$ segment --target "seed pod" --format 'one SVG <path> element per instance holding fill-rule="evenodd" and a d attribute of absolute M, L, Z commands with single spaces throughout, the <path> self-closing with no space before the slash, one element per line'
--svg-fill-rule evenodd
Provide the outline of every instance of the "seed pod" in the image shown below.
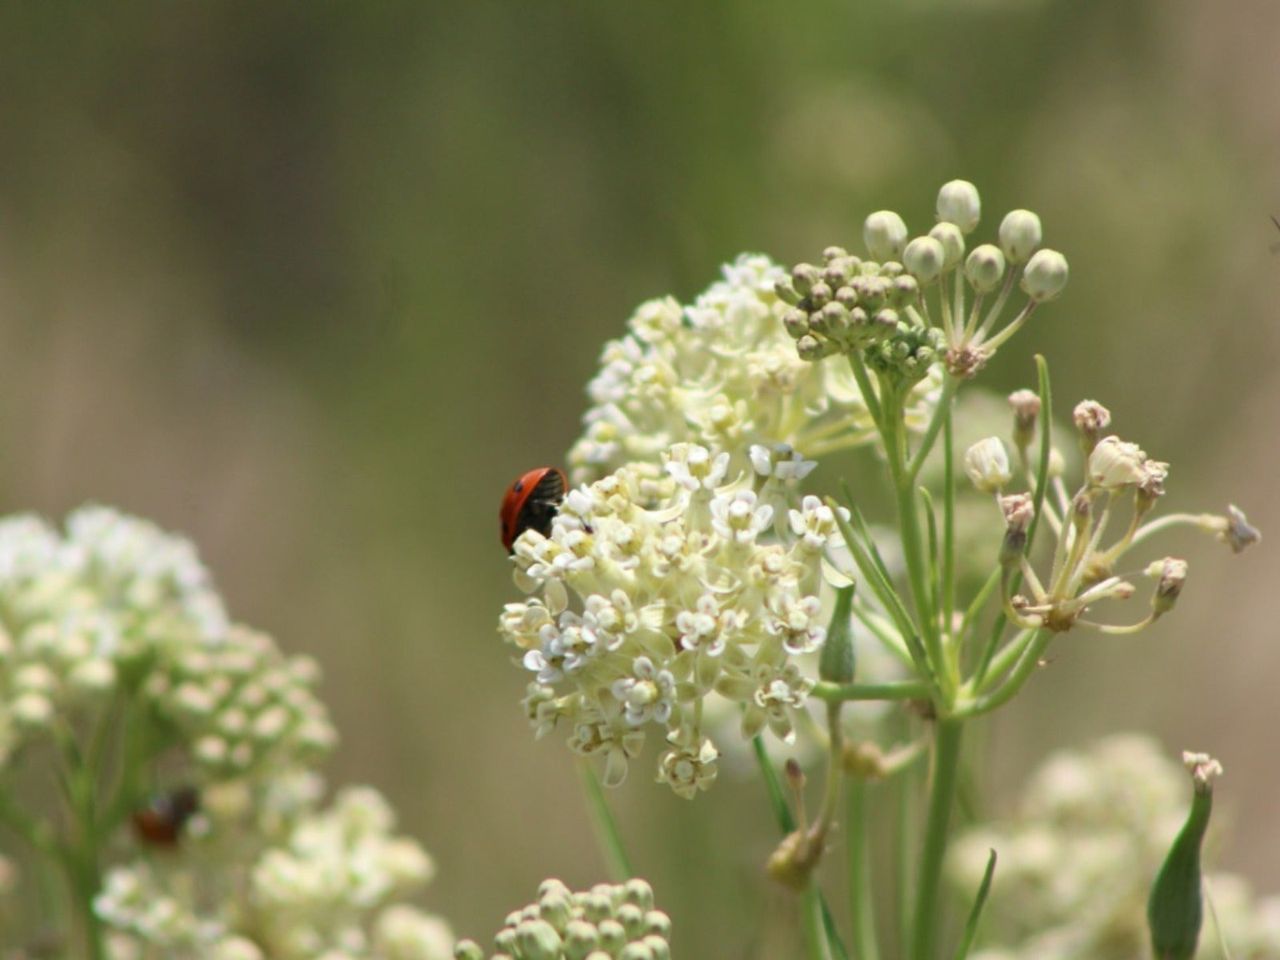
<path fill-rule="evenodd" d="M 819 675 L 822 680 L 837 683 L 849 683 L 853 680 L 855 669 L 855 658 L 851 620 L 851 609 L 854 587 L 850 585 L 837 590 L 835 604 L 819 660 Z"/>

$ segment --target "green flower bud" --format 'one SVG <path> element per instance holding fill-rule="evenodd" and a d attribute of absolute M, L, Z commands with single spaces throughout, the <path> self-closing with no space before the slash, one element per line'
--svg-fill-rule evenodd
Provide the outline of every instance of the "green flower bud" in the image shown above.
<path fill-rule="evenodd" d="M 941 242 L 932 237 L 917 237 L 908 244 L 903 254 L 903 262 L 907 269 L 921 284 L 926 286 L 936 280 L 943 270 L 946 260 L 946 253 Z"/>
<path fill-rule="evenodd" d="M 625 882 L 623 890 L 623 898 L 626 903 L 634 904 L 643 911 L 651 911 L 654 903 L 654 896 L 652 887 L 646 880 L 635 878 Z"/>
<path fill-rule="evenodd" d="M 653 953 L 650 947 L 646 944 L 642 942 L 634 942 L 626 945 L 619 955 L 619 960 L 654 960 Z"/>
<path fill-rule="evenodd" d="M 998 230 L 1000 245 L 1010 264 L 1024 263 L 1039 246 L 1042 240 L 1042 230 L 1039 217 L 1031 211 L 1023 210 L 1013 210 L 1005 216 Z"/>
<path fill-rule="evenodd" d="M 568 923 L 564 932 L 564 950 L 565 960 L 583 960 L 598 948 L 600 939 L 595 925 L 582 920 L 573 920 Z"/>
<path fill-rule="evenodd" d="M 612 917 L 613 907 L 611 900 L 608 896 L 593 891 L 588 896 L 584 904 L 584 916 L 586 920 L 596 924 Z"/>
<path fill-rule="evenodd" d="M 791 278 L 793 289 L 803 297 L 808 296 L 813 285 L 819 281 L 821 277 L 819 269 L 812 264 L 802 263 L 795 266 L 792 270 Z"/>
<path fill-rule="evenodd" d="M 495 933 L 494 942 L 495 950 L 500 953 L 514 954 L 516 947 L 516 930 L 512 927 L 507 927 Z"/>
<path fill-rule="evenodd" d="M 639 939 L 644 933 L 644 911 L 634 903 L 624 903 L 618 909 L 616 915 L 617 920 L 621 923 L 629 940 Z"/>
<path fill-rule="evenodd" d="M 468 940 L 458 941 L 454 948 L 453 955 L 456 960 L 484 960 L 484 952 L 474 941 Z"/>
<path fill-rule="evenodd" d="M 960 228 L 952 223 L 939 223 L 930 230 L 929 236 L 936 240 L 942 245 L 945 255 L 944 270 L 949 271 L 958 266 L 964 257 L 965 243 Z"/>
<path fill-rule="evenodd" d="M 552 891 L 543 896 L 539 902 L 539 911 L 541 918 L 549 923 L 559 932 L 563 932 L 571 916 L 571 906 L 569 898 L 566 894 Z"/>
<path fill-rule="evenodd" d="M 667 914 L 659 910 L 650 910 L 645 915 L 645 928 L 648 934 L 655 935 L 668 940 L 671 933 L 671 921 Z"/>
<path fill-rule="evenodd" d="M 890 304 L 898 308 L 902 308 L 917 302 L 920 295 L 920 285 L 916 278 L 910 275 L 904 275 L 894 279 L 889 297 Z"/>
<path fill-rule="evenodd" d="M 1061 293 L 1067 282 L 1069 270 L 1066 258 L 1056 251 L 1045 249 L 1036 252 L 1027 263 L 1021 283 L 1022 290 L 1036 302 L 1044 302 L 1052 299 Z"/>
<path fill-rule="evenodd" d="M 785 313 L 782 320 L 784 328 L 792 338 L 798 339 L 809 333 L 809 317 L 802 309 L 792 309 Z"/>
<path fill-rule="evenodd" d="M 957 179 L 944 184 L 939 191 L 936 207 L 938 221 L 953 224 L 964 234 L 972 232 L 979 222 L 981 209 L 980 198 L 977 188 L 970 182 Z"/>
<path fill-rule="evenodd" d="M 855 659 L 851 614 L 854 586 L 850 586 L 837 589 L 835 603 L 825 640 L 821 649 L 819 664 L 819 675 L 822 680 L 835 683 L 852 683 L 855 671 Z"/>
<path fill-rule="evenodd" d="M 552 925 L 544 920 L 526 920 L 515 931 L 517 947 L 521 960 L 560 960 L 561 938 Z"/>
<path fill-rule="evenodd" d="M 600 947 L 614 957 L 628 941 L 624 926 L 616 920 L 610 918 L 602 920 L 597 927 L 600 939 Z"/>
<path fill-rule="evenodd" d="M 814 308 L 820 308 L 830 301 L 833 295 L 833 288 L 823 280 L 819 280 L 813 284 L 809 292 L 808 298 Z"/>
<path fill-rule="evenodd" d="M 654 960 L 670 960 L 671 955 L 669 946 L 667 942 L 664 938 L 654 935 L 647 935 L 641 942 L 648 947 L 652 953 Z"/>
<path fill-rule="evenodd" d="M 966 278 L 971 286 L 979 293 L 988 293 L 996 289 L 1003 278 L 1005 267 L 1005 257 L 999 248 L 990 244 L 984 244 L 974 248 L 966 260 L 964 270 Z"/>
<path fill-rule="evenodd" d="M 876 260 L 884 261 L 901 257 L 908 235 L 908 231 L 904 221 L 896 212 L 884 210 L 873 213 L 866 218 L 863 233 L 864 241 L 872 257 Z"/>
<path fill-rule="evenodd" d="M 797 291 L 789 280 L 780 280 L 775 283 L 774 290 L 778 297 L 784 302 L 791 306 L 795 306 L 800 303 L 803 298 L 801 294 Z"/>
<path fill-rule="evenodd" d="M 841 260 L 850 259 L 857 261 L 856 257 L 851 258 L 845 248 L 835 245 L 831 245 L 823 249 L 823 257 L 825 262 L 829 263 L 835 260 Z"/>
<path fill-rule="evenodd" d="M 1175 839 L 1153 884 L 1148 902 L 1147 915 L 1155 960 L 1190 960 L 1195 954 L 1203 917 L 1200 847 L 1209 823 L 1212 806 L 1212 778 L 1221 774 L 1221 765 L 1204 754 L 1184 754 L 1184 761 L 1192 772 L 1194 791 L 1191 809 L 1183 827 Z"/>

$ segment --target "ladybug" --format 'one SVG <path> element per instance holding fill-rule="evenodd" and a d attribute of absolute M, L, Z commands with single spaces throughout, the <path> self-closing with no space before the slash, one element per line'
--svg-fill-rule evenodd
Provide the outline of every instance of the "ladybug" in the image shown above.
<path fill-rule="evenodd" d="M 183 828 L 199 808 L 199 793 L 195 788 L 186 787 L 153 795 L 144 806 L 138 808 L 130 815 L 135 834 L 141 842 L 154 847 L 172 848 L 177 845 Z"/>
<path fill-rule="evenodd" d="M 568 487 L 567 477 L 563 470 L 555 467 L 541 467 L 526 472 L 511 485 L 503 498 L 500 514 L 502 543 L 509 553 L 514 553 L 514 542 L 525 530 L 534 529 L 546 536 L 550 532 L 552 521 Z"/>

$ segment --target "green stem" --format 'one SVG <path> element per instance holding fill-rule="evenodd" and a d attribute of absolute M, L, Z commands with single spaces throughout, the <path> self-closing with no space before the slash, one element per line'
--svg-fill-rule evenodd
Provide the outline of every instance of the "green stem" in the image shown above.
<path fill-rule="evenodd" d="M 998 708 L 1016 695 L 1039 664 L 1040 659 L 1054 636 L 1051 631 L 1041 630 L 1033 634 L 1033 639 L 1026 644 L 1013 670 L 1006 681 L 993 692 L 974 701 L 957 713 L 965 717 L 976 716 Z"/>
<path fill-rule="evenodd" d="M 636 876 L 623 844 L 621 836 L 595 773 L 585 761 L 580 761 L 578 765 L 588 806 L 591 812 L 597 838 L 611 875 L 616 882 L 621 882 Z"/>
<path fill-rule="evenodd" d="M 952 412 L 948 404 L 944 422 L 944 520 L 942 565 L 943 569 L 943 628 L 949 635 L 953 628 L 952 622 L 955 609 L 956 554 L 955 545 L 955 513 L 954 436 Z M 960 300 L 960 281 L 957 274 L 957 300 Z M 958 644 L 964 638 L 962 633 L 952 639 Z"/>
<path fill-rule="evenodd" d="M 948 421 L 953 399 L 959 380 L 949 374 L 945 377 L 939 400 L 909 468 L 908 475 L 913 484 L 933 447 L 939 432 Z"/>
<path fill-rule="evenodd" d="M 847 777 L 846 799 L 849 905 L 853 928 L 852 946 L 857 960 L 878 960 L 879 954 L 874 921 L 874 906 L 872 897 L 867 804 L 868 783 L 863 777 Z"/>
<path fill-rule="evenodd" d="M 852 372 L 873 421 L 883 436 L 884 430 L 884 423 L 883 414 L 878 396 L 873 388 L 862 358 L 855 351 L 847 355 Z"/>
<path fill-rule="evenodd" d="M 66 766 L 64 784 L 69 811 L 72 819 L 72 839 L 65 851 L 64 861 L 73 894 L 74 908 L 79 913 L 86 956 L 92 960 L 105 960 L 106 952 L 101 923 L 94 909 L 94 902 L 101 888 L 99 854 L 100 834 L 96 806 L 96 770 L 86 762 L 72 730 L 60 726 L 55 732 Z"/>
<path fill-rule="evenodd" d="M 939 898 L 942 866 L 945 853 L 957 780 L 963 724 L 955 719 L 939 719 L 936 728 L 934 767 L 919 874 L 916 880 L 918 891 L 910 956 L 914 960 L 934 960 L 941 919 Z"/>
<path fill-rule="evenodd" d="M 808 960 L 832 960 L 824 927 L 821 893 L 811 879 L 803 893 L 801 901 L 802 921 Z"/>
<path fill-rule="evenodd" d="M 932 685 L 925 681 L 911 680 L 877 683 L 858 683 L 840 684 L 825 682 L 817 682 L 812 690 L 812 695 L 830 703 L 854 700 L 907 700 L 928 698 L 932 691 Z"/>

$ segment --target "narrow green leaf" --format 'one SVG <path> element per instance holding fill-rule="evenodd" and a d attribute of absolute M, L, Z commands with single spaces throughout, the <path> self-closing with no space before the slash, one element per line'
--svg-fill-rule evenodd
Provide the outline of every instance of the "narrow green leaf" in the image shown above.
<path fill-rule="evenodd" d="M 991 849 L 984 874 L 968 917 L 962 939 L 954 956 L 955 960 L 965 960 L 969 953 L 975 940 L 982 912 L 991 887 L 997 860 L 996 850 Z"/>

